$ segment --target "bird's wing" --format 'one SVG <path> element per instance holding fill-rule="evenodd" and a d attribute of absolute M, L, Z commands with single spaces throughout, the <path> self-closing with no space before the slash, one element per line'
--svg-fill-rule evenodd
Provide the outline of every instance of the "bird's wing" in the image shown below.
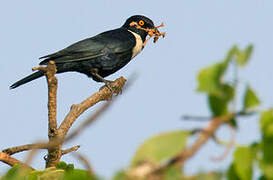
<path fill-rule="evenodd" d="M 128 38 L 130 39 L 125 40 L 126 37 L 123 37 L 122 33 L 130 33 L 126 30 L 116 29 L 117 30 L 113 30 L 105 32 L 91 38 L 85 39 L 74 44 L 64 49 L 52 54 L 41 57 L 40 59 L 42 59 L 47 58 L 41 62 L 40 61 L 40 65 L 42 65 L 47 64 L 49 60 L 53 60 L 56 63 L 60 63 L 80 61 L 88 60 L 102 56 L 103 56 L 110 53 L 121 53 L 130 50 L 134 47 L 135 43 L 133 39 Z"/>

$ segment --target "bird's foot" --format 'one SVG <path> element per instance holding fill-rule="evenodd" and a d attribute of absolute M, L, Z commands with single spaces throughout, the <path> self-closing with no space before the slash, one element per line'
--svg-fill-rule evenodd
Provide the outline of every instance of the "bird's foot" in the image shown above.
<path fill-rule="evenodd" d="M 106 84 L 99 89 L 101 89 L 105 87 L 106 87 L 110 90 L 112 94 L 117 95 L 122 94 L 122 90 L 119 89 L 118 91 L 117 88 L 114 84 L 114 81 L 107 80 L 103 82 Z"/>

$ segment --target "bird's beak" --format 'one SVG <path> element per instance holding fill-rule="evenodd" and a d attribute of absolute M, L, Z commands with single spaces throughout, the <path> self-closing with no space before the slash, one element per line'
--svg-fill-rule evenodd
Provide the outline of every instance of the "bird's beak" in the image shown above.
<path fill-rule="evenodd" d="M 161 35 L 163 38 L 167 35 L 166 34 L 165 32 L 160 32 L 158 29 L 158 28 L 163 27 L 164 27 L 164 23 L 162 23 L 158 26 L 156 26 L 153 28 L 143 28 L 140 26 L 135 22 L 131 22 L 130 25 L 131 26 L 136 26 L 137 29 L 141 29 L 147 32 L 147 33 L 150 37 L 147 38 L 143 44 L 143 47 L 145 47 L 145 46 L 149 40 L 150 39 L 153 37 L 154 37 L 153 43 L 154 42 L 155 44 Z"/>

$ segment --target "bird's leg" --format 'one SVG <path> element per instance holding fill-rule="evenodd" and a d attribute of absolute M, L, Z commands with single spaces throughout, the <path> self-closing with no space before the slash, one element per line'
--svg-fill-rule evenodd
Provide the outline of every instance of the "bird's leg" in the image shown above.
<path fill-rule="evenodd" d="M 103 77 L 98 74 L 98 69 L 95 69 L 95 68 L 91 70 L 92 75 L 100 81 L 105 83 L 105 86 L 108 87 L 111 92 L 114 92 L 112 86 L 112 82 L 114 81 L 107 80 L 103 78 Z"/>

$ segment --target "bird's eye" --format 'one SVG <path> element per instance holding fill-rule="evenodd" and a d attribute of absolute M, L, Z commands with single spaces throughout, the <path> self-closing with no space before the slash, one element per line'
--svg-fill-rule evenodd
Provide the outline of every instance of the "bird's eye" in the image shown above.
<path fill-rule="evenodd" d="M 143 26 L 144 25 L 144 21 L 142 20 L 140 20 L 139 23 L 140 26 Z"/>

